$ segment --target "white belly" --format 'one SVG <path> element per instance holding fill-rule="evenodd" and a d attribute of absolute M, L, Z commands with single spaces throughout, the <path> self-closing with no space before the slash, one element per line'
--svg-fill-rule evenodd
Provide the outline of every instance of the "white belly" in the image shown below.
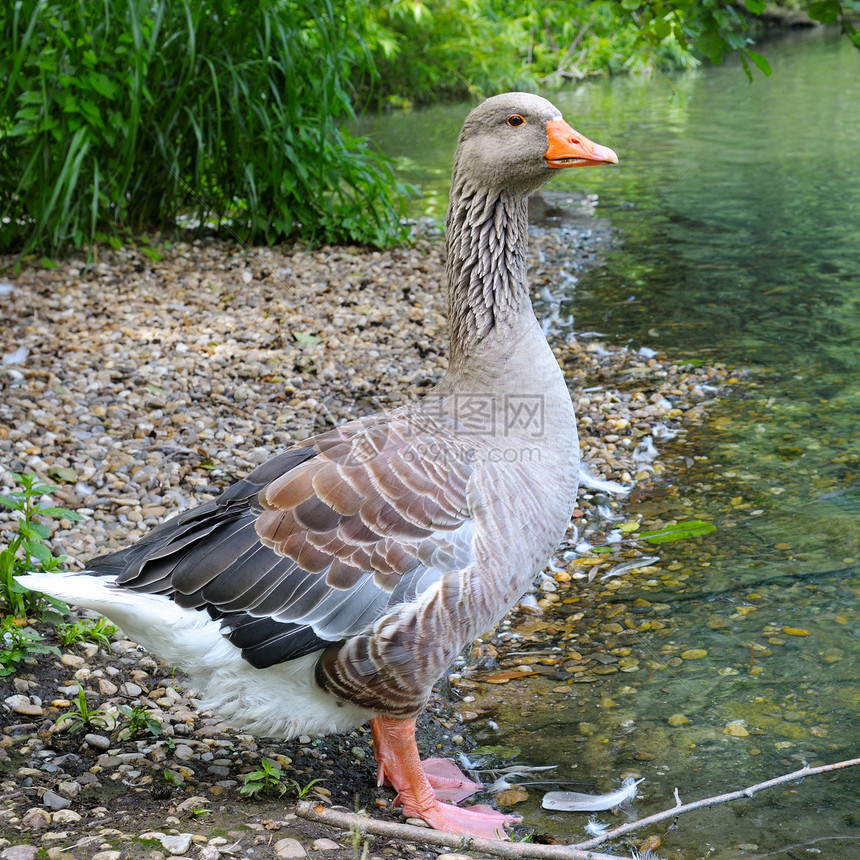
<path fill-rule="evenodd" d="M 320 651 L 263 669 L 255 668 L 241 657 L 241 652 L 221 634 L 219 622 L 211 619 L 207 612 L 182 608 L 167 597 L 113 588 L 109 578 L 84 575 L 34 574 L 19 578 L 22 584 L 81 607 L 97 611 L 119 625 L 125 634 L 162 660 L 188 674 L 194 687 L 201 692 L 202 706 L 235 728 L 262 737 L 292 738 L 302 734 L 324 735 L 353 729 L 372 716 L 371 712 L 335 698 L 318 686 L 314 678 L 314 667 Z"/>

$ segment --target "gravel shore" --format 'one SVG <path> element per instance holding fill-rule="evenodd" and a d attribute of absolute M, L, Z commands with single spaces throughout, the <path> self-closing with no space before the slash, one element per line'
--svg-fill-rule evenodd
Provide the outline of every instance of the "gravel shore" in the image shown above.
<path fill-rule="evenodd" d="M 81 523 L 62 521 L 52 538 L 54 551 L 69 556 L 68 567 L 82 568 L 89 557 L 126 545 L 169 516 L 207 499 L 285 446 L 336 423 L 397 405 L 431 387 L 445 371 L 447 346 L 442 243 L 426 229 L 414 245 L 380 253 L 351 247 L 244 249 L 216 240 L 111 250 L 100 247 L 96 263 L 71 258 L 49 269 L 28 261 L 17 274 L 0 275 L 0 493 L 11 488 L 10 472 L 31 471 L 60 488 L 52 498 L 86 517 Z M 178 675 L 117 633 L 109 650 L 94 643 L 60 648 L 61 656 L 29 659 L 15 677 L 0 679 L 0 776 L 4 800 L 0 813 L 0 858 L 30 860 L 43 848 L 51 860 L 186 857 L 354 857 L 352 837 L 293 818 L 291 796 L 239 800 L 245 775 L 268 757 L 301 787 L 318 778 L 308 797 L 397 819 L 390 792 L 377 788 L 368 731 L 320 740 L 302 738 L 285 745 L 241 735 L 194 707 L 195 694 Z M 577 406 L 584 463 L 595 481 L 583 490 L 571 532 L 548 578 L 570 583 L 584 534 L 592 544 L 612 529 L 605 516 L 624 505 L 611 482 L 640 487 L 659 480 L 667 467 L 664 441 L 672 437 L 677 457 L 685 430 L 700 420 L 726 378 L 725 368 L 674 366 L 656 354 L 603 345 L 598 338 L 566 336 L 553 326 L 556 289 L 596 261 L 609 233 L 599 222 L 581 219 L 532 232 L 530 283 Z M 422 722 L 423 751 L 469 749 L 468 727 L 440 694 Z M 122 740 L 119 708 L 143 705 L 163 727 L 163 735 Z M 72 707 L 81 687 L 90 705 L 111 715 L 99 726 L 75 732 L 55 722 Z M 370 857 L 436 857 L 436 851 L 379 840 L 369 847 Z M 538 584 L 518 612 L 540 613 L 552 590 Z M 3 542 L 11 535 L 12 516 L 0 512 Z"/>

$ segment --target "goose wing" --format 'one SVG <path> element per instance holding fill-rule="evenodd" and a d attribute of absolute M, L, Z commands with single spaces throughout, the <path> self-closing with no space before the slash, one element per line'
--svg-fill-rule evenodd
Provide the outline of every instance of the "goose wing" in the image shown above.
<path fill-rule="evenodd" d="M 469 452 L 442 428 L 403 410 L 371 421 L 356 421 L 312 438 L 264 463 L 215 499 L 159 526 L 131 548 L 93 561 L 95 571 L 116 576 L 116 586 L 168 596 L 183 607 L 208 611 L 252 665 L 262 668 L 315 651 L 363 631 L 392 606 L 412 600 L 449 571 L 463 569 L 473 560 L 473 525 L 466 499 L 472 468 Z"/>

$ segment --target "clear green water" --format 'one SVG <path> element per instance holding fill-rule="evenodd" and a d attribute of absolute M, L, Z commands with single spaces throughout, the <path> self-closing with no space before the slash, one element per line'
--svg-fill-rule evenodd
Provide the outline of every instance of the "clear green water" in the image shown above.
<path fill-rule="evenodd" d="M 637 597 L 670 605 L 671 629 L 641 633 L 626 640 L 643 668 L 572 686 L 568 696 L 537 683 L 501 692 L 495 739 L 515 742 L 529 764 L 559 764 L 558 778 L 594 780 L 601 790 L 613 790 L 627 772 L 646 777 L 635 807 L 638 817 L 672 806 L 676 785 L 684 802 L 733 790 L 801 767 L 860 756 L 860 151 L 860 54 L 836 34 L 814 33 L 767 44 L 774 77 L 749 85 L 740 70 L 730 66 L 666 80 L 614 80 L 551 96 L 576 128 L 619 152 L 618 168 L 569 172 L 554 184 L 599 194 L 598 213 L 617 227 L 621 238 L 569 297 L 576 329 L 604 331 L 611 342 L 656 348 L 674 358 L 726 363 L 752 372 L 710 414 L 708 424 L 688 439 L 696 458 L 676 480 L 680 493 L 627 506 L 630 515 L 710 519 L 718 528 L 711 536 L 662 546 L 660 569 L 631 579 L 619 594 L 628 606 Z M 860 858 L 860 768 L 779 787 L 740 802 L 684 816 L 658 852 L 663 858 Z M 450 160 L 464 107 L 459 106 L 388 118 L 378 130 L 385 149 L 412 158 L 426 196 L 421 206 L 433 215 L 442 213 Z M 520 807 L 530 825 L 565 839 L 582 838 L 585 815 L 541 812 L 535 799 Z M 706 658 L 680 661 L 677 654 L 691 648 L 707 650 Z M 749 734 L 739 737 L 725 732 L 737 720 Z M 624 820 L 602 813 L 604 823 Z"/>

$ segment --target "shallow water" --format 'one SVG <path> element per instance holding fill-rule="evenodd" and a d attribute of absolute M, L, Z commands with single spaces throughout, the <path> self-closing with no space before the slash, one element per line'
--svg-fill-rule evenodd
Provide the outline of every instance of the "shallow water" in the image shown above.
<path fill-rule="evenodd" d="M 684 802 L 729 791 L 802 767 L 860 756 L 860 348 L 860 56 L 845 39 L 819 31 L 766 44 L 774 76 L 749 85 L 738 67 L 728 66 L 668 79 L 604 81 L 551 97 L 580 131 L 619 152 L 618 168 L 567 172 L 554 186 L 598 194 L 597 212 L 618 229 L 618 242 L 568 297 L 576 331 L 601 331 L 609 342 L 652 347 L 677 360 L 723 362 L 739 369 L 740 381 L 685 443 L 688 468 L 674 479 L 680 490 L 625 504 L 627 518 L 704 519 L 718 527 L 710 535 L 660 546 L 660 563 L 595 596 L 621 605 L 634 621 L 638 598 L 643 616 L 672 620 L 624 637 L 632 665 L 591 682 L 564 686 L 541 679 L 518 682 L 496 692 L 498 733 L 484 729 L 483 740 L 516 744 L 528 764 L 558 764 L 557 779 L 590 780 L 603 792 L 618 787 L 624 774 L 644 776 L 634 811 L 640 817 L 672 806 L 675 786 Z M 838 860 L 860 857 L 860 769 L 849 769 L 764 791 L 753 798 L 686 815 L 657 852 L 663 857 L 784 858 L 819 855 Z M 414 166 L 426 193 L 422 210 L 442 214 L 448 166 L 464 108 L 457 106 L 388 118 L 378 130 L 385 149 L 395 155 L 414 153 L 420 138 L 425 160 Z M 546 786 L 533 788 L 529 802 L 518 807 L 530 825 L 565 839 L 584 838 L 585 815 L 541 812 L 537 802 Z M 603 812 L 597 818 L 616 825 L 624 818 Z M 637 834 L 664 833 L 668 823 Z"/>

